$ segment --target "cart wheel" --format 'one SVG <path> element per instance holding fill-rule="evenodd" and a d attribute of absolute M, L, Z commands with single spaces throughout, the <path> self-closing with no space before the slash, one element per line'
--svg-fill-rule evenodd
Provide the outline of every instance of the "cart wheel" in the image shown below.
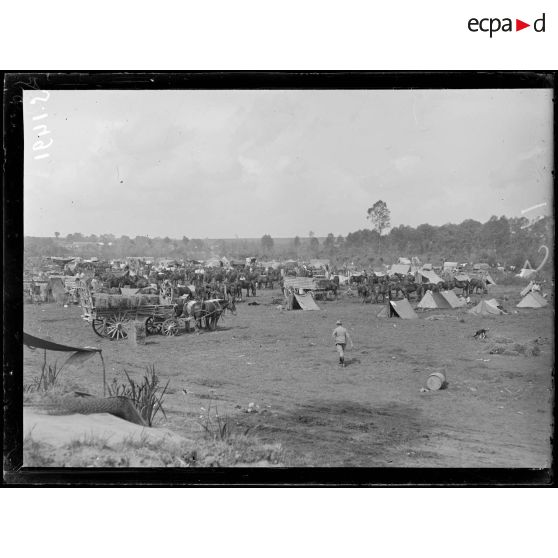
<path fill-rule="evenodd" d="M 170 336 L 174 336 L 178 334 L 179 330 L 179 324 L 177 320 L 172 318 L 165 320 L 162 324 L 161 331 L 163 335 Z"/>
<path fill-rule="evenodd" d="M 155 321 L 154 317 L 151 316 L 146 319 L 145 323 L 146 331 L 147 335 L 154 335 L 159 334 L 161 333 L 162 323 L 161 321 Z"/>
<path fill-rule="evenodd" d="M 94 318 L 92 322 L 92 327 L 94 331 L 98 336 L 102 337 L 106 337 L 106 323 L 104 319 L 100 318 Z"/>
<path fill-rule="evenodd" d="M 106 318 L 106 325 L 104 333 L 104 336 L 112 340 L 126 339 L 128 336 L 127 330 L 131 319 L 124 313 L 116 313 Z"/>

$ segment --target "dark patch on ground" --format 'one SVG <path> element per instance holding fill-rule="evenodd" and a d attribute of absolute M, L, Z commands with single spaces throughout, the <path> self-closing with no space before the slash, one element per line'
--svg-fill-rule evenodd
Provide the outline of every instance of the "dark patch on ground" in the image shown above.
<path fill-rule="evenodd" d="M 327 466 L 378 466 L 386 463 L 388 457 L 402 452 L 401 446 L 408 448 L 424 431 L 426 422 L 417 408 L 396 402 L 380 406 L 369 406 L 349 401 L 316 401 L 284 412 L 265 416 L 257 415 L 247 415 L 239 419 L 239 423 L 247 427 L 257 428 L 258 436 L 265 441 L 280 441 L 287 450 L 305 447 L 306 453 L 314 456 Z"/>

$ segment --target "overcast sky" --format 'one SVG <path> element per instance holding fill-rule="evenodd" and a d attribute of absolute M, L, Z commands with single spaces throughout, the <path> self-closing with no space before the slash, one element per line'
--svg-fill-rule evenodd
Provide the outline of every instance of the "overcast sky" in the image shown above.
<path fill-rule="evenodd" d="M 73 233 L 210 238 L 307 236 L 310 230 L 319 236 L 343 234 L 367 227 L 366 209 L 381 198 L 391 210 L 392 226 L 455 223 L 471 217 L 484 222 L 492 215 L 520 216 L 521 210 L 545 201 L 551 209 L 552 159 L 552 94 L 550 90 L 286 91 L 50 91 L 48 101 L 37 100 L 38 91 L 24 92 L 25 153 L 24 226 L 26 235 L 45 236 Z M 49 149 L 32 151 L 36 139 L 53 142 Z M 45 123 L 50 133 L 39 137 L 33 127 Z M 34 159 L 45 152 L 50 157 Z"/>

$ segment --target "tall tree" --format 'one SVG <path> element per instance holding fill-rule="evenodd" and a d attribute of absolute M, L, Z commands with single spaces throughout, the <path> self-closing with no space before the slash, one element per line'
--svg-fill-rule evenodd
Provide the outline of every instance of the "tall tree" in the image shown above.
<path fill-rule="evenodd" d="M 310 246 L 311 254 L 315 257 L 317 257 L 319 252 L 319 246 L 320 246 L 318 238 L 317 238 L 313 235 L 310 239 Z"/>
<path fill-rule="evenodd" d="M 301 240 L 299 236 L 295 236 L 293 243 L 296 255 L 297 259 L 298 257 L 301 244 Z"/>
<path fill-rule="evenodd" d="M 263 250 L 266 255 L 270 254 L 273 249 L 274 245 L 274 242 L 272 238 L 269 234 L 266 234 L 262 236 L 261 241 L 261 245 Z"/>
<path fill-rule="evenodd" d="M 330 258 L 332 257 L 335 251 L 335 237 L 333 233 L 329 233 L 324 241 L 324 247 L 327 253 Z"/>
<path fill-rule="evenodd" d="M 381 235 L 383 231 L 390 227 L 390 211 L 384 201 L 378 200 L 374 205 L 367 210 L 367 217 L 373 225 L 374 229 L 378 234 L 378 250 L 380 250 Z"/>

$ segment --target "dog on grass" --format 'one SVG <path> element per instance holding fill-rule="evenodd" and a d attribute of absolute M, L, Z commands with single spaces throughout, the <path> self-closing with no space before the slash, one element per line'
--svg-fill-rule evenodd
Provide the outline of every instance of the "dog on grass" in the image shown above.
<path fill-rule="evenodd" d="M 487 329 L 481 329 L 477 331 L 476 332 L 473 336 L 476 339 L 486 339 L 489 328 L 485 328 Z"/>

